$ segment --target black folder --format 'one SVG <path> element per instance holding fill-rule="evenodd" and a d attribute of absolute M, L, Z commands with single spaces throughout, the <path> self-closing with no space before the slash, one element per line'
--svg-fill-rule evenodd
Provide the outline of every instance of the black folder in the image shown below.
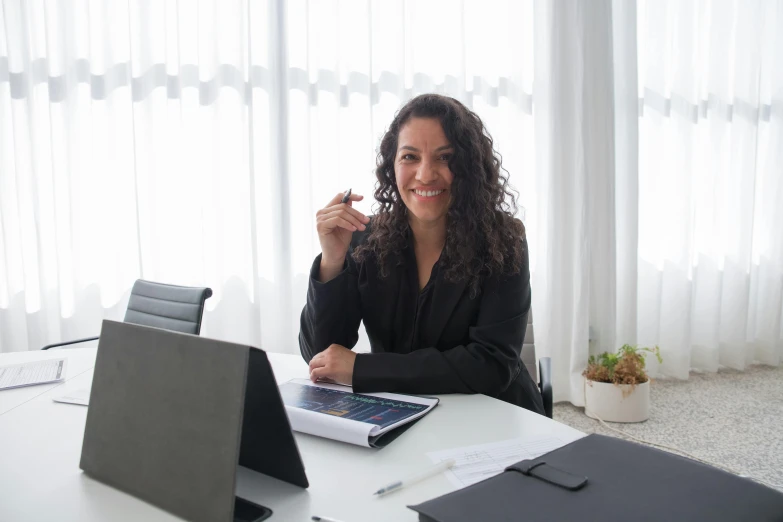
<path fill-rule="evenodd" d="M 421 522 L 485 522 L 602 521 L 690 521 L 733 522 L 740 521 L 783 522 L 783 493 L 708 465 L 670 453 L 620 439 L 592 434 L 535 459 L 523 461 L 509 467 L 501 474 L 481 482 L 410 508 L 418 512 Z"/>
<path fill-rule="evenodd" d="M 210 522 L 230 522 L 236 519 L 235 481 L 237 464 L 301 487 L 309 486 L 304 468 L 266 353 L 257 348 L 144 326 L 105 320 L 102 327 L 79 466 L 94 478 L 188 520 Z"/>

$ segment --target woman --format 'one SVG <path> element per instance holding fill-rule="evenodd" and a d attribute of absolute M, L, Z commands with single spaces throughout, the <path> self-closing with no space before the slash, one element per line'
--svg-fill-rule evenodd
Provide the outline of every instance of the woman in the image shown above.
<path fill-rule="evenodd" d="M 527 247 L 522 223 L 512 216 L 516 207 L 491 140 L 478 116 L 454 99 L 429 93 L 413 99 L 400 110 L 381 142 L 376 169 L 378 212 L 371 220 L 350 205 L 364 197 L 354 194 L 346 204 L 339 193 L 317 215 L 317 228 L 322 251 L 312 266 L 306 305 L 301 316 L 300 349 L 309 364 L 311 380 L 328 380 L 352 385 L 355 392 L 452 393 L 483 393 L 543 414 L 542 396 L 519 358 L 531 303 Z M 373 352 L 356 354 L 350 349 L 357 343 L 359 323 L 363 320 Z"/>

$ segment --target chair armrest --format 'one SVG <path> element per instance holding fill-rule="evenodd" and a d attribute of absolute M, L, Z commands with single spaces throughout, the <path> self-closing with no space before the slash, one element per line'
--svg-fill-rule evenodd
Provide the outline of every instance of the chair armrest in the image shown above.
<path fill-rule="evenodd" d="M 553 401 L 551 379 L 551 359 L 548 357 L 542 357 L 539 361 L 539 370 L 540 382 L 539 384 L 543 400 L 546 416 L 551 419 L 553 415 Z"/>
<path fill-rule="evenodd" d="M 84 342 L 91 341 L 99 339 L 99 337 L 91 337 L 70 341 L 58 343 L 47 345 L 42 348 L 42 350 L 47 350 L 53 348 Z"/>

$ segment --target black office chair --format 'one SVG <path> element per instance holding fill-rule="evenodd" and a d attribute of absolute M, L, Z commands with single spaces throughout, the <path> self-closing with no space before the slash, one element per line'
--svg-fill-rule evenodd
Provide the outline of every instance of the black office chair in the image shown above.
<path fill-rule="evenodd" d="M 203 287 L 185 287 L 152 282 L 139 279 L 135 282 L 131 292 L 125 316 L 124 322 L 199 335 L 201 326 L 205 300 L 212 296 L 212 289 Z M 81 339 L 47 345 L 42 350 L 96 340 L 100 337 L 90 337 Z"/>
<path fill-rule="evenodd" d="M 542 357 L 539 362 L 538 367 L 538 372 L 536 372 L 536 359 L 534 339 L 533 318 L 532 309 L 528 315 L 528 322 L 522 349 L 521 358 L 526 367 L 528 372 L 533 379 L 537 381 L 543 398 L 545 413 L 548 418 L 552 418 L 553 414 L 553 402 L 551 380 L 551 359 L 548 357 Z"/>

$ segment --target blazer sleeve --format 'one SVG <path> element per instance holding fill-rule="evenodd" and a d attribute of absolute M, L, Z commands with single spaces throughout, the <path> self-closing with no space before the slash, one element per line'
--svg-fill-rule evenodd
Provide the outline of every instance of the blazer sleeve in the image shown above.
<path fill-rule="evenodd" d="M 443 351 L 433 347 L 420 349 L 406 354 L 386 353 L 357 354 L 354 367 L 353 386 L 355 392 L 374 392 L 378 391 L 429 394 L 452 393 L 480 393 L 496 397 L 505 390 L 518 375 L 522 367 L 520 358 L 531 302 L 531 294 L 527 261 L 519 272 L 510 276 L 489 278 L 482 289 L 480 306 L 476 324 L 469 328 L 469 343 Z"/>
<path fill-rule="evenodd" d="M 353 348 L 358 340 L 358 330 L 361 319 L 361 309 L 358 285 L 358 272 L 349 250 L 342 272 L 330 281 L 323 283 L 318 280 L 320 270 L 321 254 L 317 256 L 311 268 L 306 304 L 301 315 L 299 341 L 301 354 L 307 363 L 316 355 L 334 343 Z"/>

